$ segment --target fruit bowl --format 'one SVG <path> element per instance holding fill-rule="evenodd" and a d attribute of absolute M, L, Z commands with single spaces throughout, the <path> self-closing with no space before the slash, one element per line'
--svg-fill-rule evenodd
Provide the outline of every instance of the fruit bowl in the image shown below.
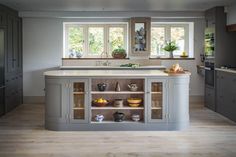
<path fill-rule="evenodd" d="M 141 105 L 138 103 L 129 103 L 129 106 L 132 107 L 137 107 Z"/>
<path fill-rule="evenodd" d="M 142 100 L 141 98 L 128 98 L 127 101 L 129 104 L 140 104 Z"/>
<path fill-rule="evenodd" d="M 93 101 L 93 104 L 98 107 L 102 107 L 106 106 L 109 102 L 108 101 L 106 102 L 97 102 Z"/>

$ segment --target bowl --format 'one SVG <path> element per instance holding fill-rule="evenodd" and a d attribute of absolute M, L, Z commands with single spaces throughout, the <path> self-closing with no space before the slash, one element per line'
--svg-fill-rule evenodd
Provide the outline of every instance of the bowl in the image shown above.
<path fill-rule="evenodd" d="M 128 98 L 127 101 L 129 104 L 138 104 L 142 102 L 142 99 L 140 98 Z"/>
<path fill-rule="evenodd" d="M 129 103 L 129 106 L 132 107 L 137 107 L 141 105 L 137 103 L 136 103 Z"/>
<path fill-rule="evenodd" d="M 93 104 L 98 107 L 103 107 L 105 106 L 110 102 L 106 101 L 108 102 L 103 102 L 101 103 L 93 101 Z"/>
<path fill-rule="evenodd" d="M 133 114 L 131 117 L 133 121 L 137 122 L 140 121 L 140 115 L 137 114 Z"/>

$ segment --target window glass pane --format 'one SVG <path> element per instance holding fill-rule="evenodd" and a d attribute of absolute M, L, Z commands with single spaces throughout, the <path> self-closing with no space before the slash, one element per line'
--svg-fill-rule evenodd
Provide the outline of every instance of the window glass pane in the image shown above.
<path fill-rule="evenodd" d="M 77 52 L 83 53 L 84 42 L 83 27 L 75 26 L 69 26 L 68 31 L 68 42 L 67 51 L 67 55 L 72 57 L 76 57 Z"/>
<path fill-rule="evenodd" d="M 164 55 L 165 53 L 163 49 L 162 49 L 166 39 L 165 38 L 165 28 L 163 27 L 152 27 L 151 30 L 151 55 L 159 55 L 157 56 Z"/>
<path fill-rule="evenodd" d="M 114 49 L 116 49 L 120 47 L 125 49 L 124 40 L 124 28 L 122 27 L 110 27 L 109 30 L 109 49 L 111 53 Z"/>
<path fill-rule="evenodd" d="M 183 51 L 187 51 L 185 49 L 185 31 L 184 27 L 171 27 L 171 40 L 176 42 L 177 46 L 178 44 L 179 49 L 175 51 L 174 52 L 175 55 L 181 55 Z"/>
<path fill-rule="evenodd" d="M 89 55 L 101 55 L 104 50 L 104 28 L 102 27 L 89 27 L 88 31 L 89 33 L 88 42 L 89 40 Z"/>

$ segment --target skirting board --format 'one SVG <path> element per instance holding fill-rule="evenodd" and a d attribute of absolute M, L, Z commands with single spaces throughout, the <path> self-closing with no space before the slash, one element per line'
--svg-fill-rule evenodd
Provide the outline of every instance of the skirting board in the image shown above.
<path fill-rule="evenodd" d="M 43 96 L 24 96 L 23 99 L 23 103 L 26 104 L 44 104 L 45 102 L 45 97 Z M 190 96 L 189 100 L 192 107 L 193 106 L 203 106 L 204 104 L 204 96 Z"/>

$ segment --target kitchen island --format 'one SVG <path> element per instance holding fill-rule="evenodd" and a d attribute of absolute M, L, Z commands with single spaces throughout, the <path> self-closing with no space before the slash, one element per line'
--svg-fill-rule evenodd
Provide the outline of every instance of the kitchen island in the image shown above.
<path fill-rule="evenodd" d="M 180 130 L 189 126 L 189 87 L 190 73 L 174 74 L 169 74 L 159 70 L 73 70 L 58 70 L 56 71 L 49 71 L 44 73 L 45 77 L 46 102 L 45 123 L 46 129 L 53 130 L 110 130 L 114 131 L 123 130 Z M 101 89 L 100 85 L 104 85 L 105 87 Z"/>

